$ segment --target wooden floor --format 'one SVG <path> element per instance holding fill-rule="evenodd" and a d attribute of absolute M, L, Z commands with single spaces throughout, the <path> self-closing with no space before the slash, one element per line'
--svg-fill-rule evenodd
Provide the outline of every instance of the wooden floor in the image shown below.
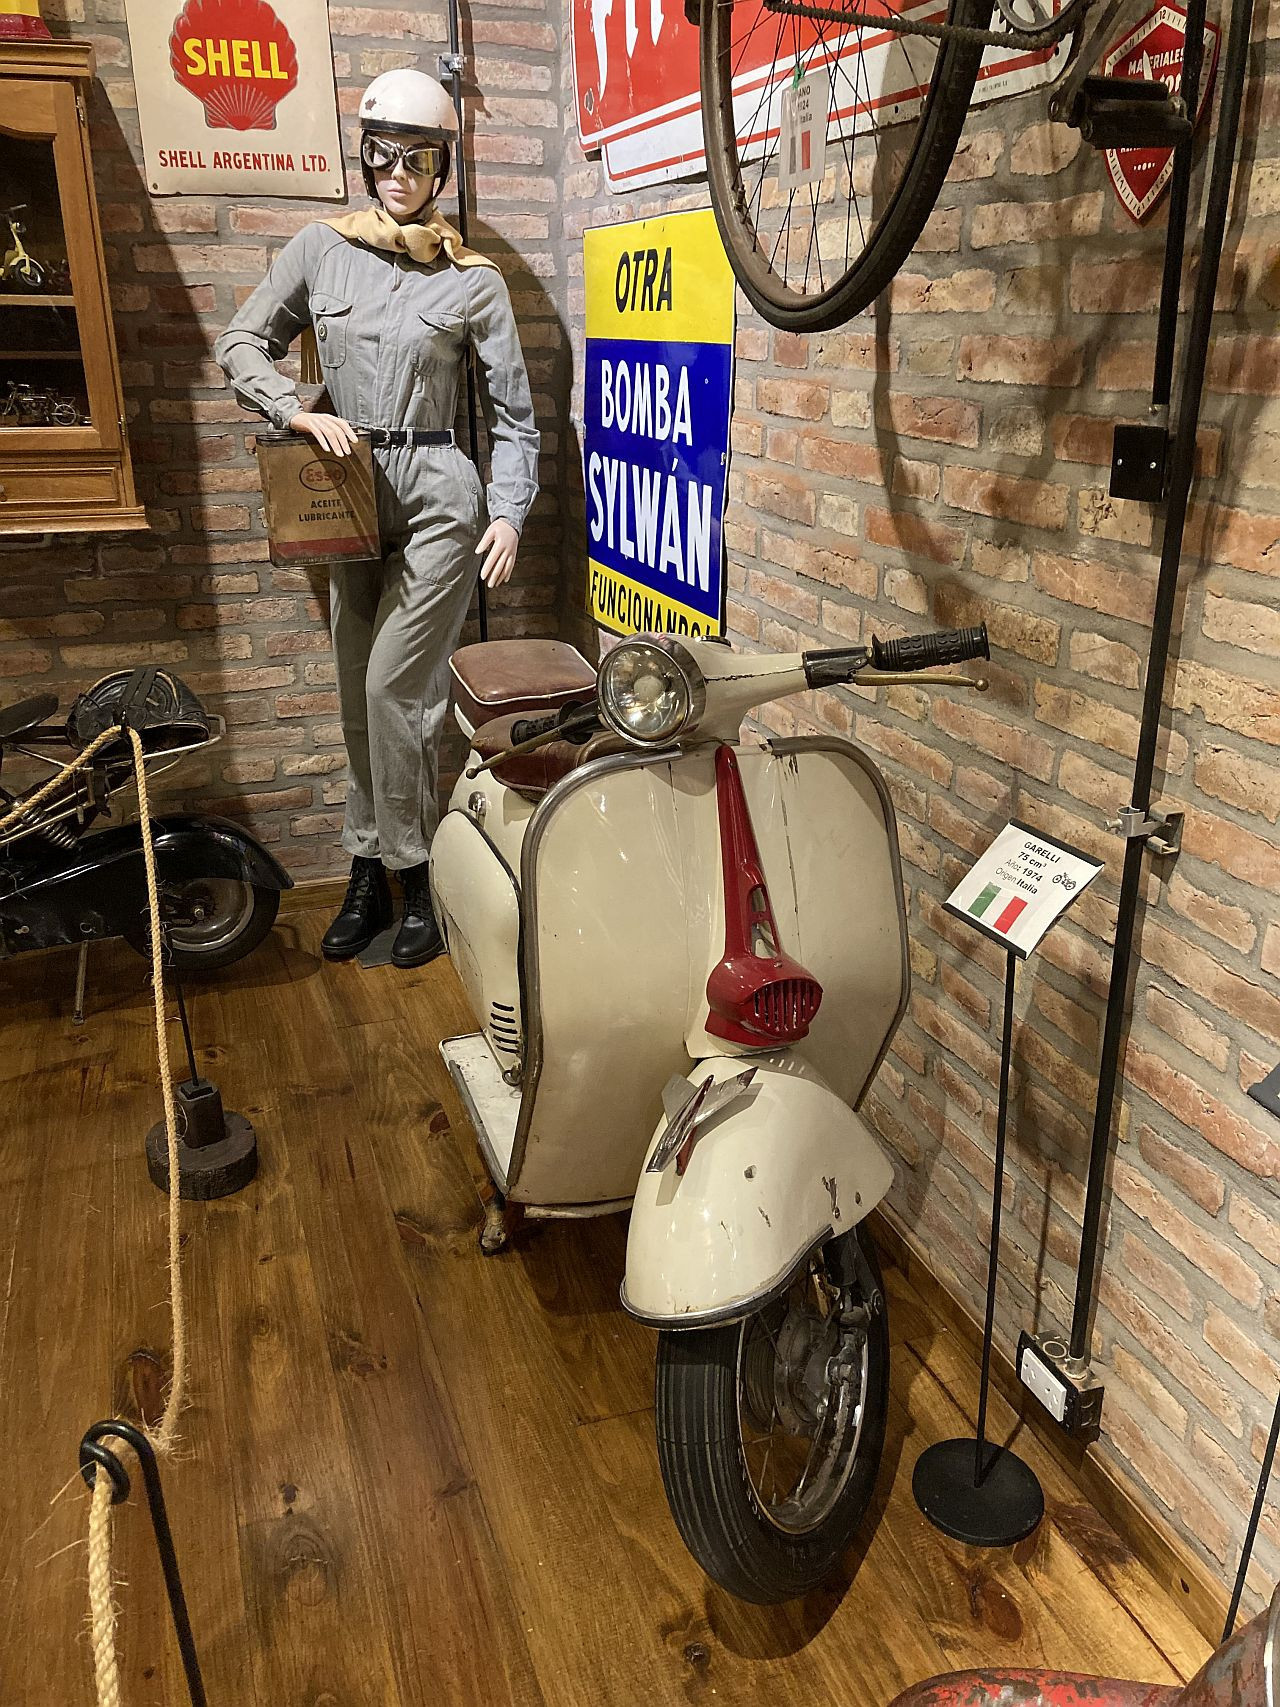
<path fill-rule="evenodd" d="M 1050 1519 L 1013 1553 L 984 1554 L 944 1540 L 916 1513 L 910 1468 L 925 1443 L 972 1428 L 977 1379 L 970 1359 L 891 1271 L 894 1360 L 890 1436 L 877 1520 L 845 1583 L 781 1610 L 743 1607 L 707 1583 L 684 1552 L 666 1510 L 652 1445 L 652 1339 L 617 1306 L 625 1233 L 621 1220 L 540 1225 L 501 1259 L 482 1259 L 470 1134 L 437 1055 L 438 1039 L 471 1025 L 447 962 L 409 973 L 324 966 L 316 953 L 324 915 L 296 911 L 246 964 L 191 992 L 201 1062 L 260 1132 L 262 1174 L 238 1197 L 184 1210 L 194 1384 L 181 1459 L 165 1468 L 166 1489 L 212 1707 L 607 1707 L 647 1703 L 842 1703 L 879 1707 L 911 1681 L 969 1663 L 1040 1663 L 1172 1682 L 1197 1668 L 1205 1643 L 1024 1433 L 1019 1445 L 1045 1478 Z M 83 1428 L 103 1413 L 158 1413 L 165 1374 L 164 1202 L 144 1174 L 143 1134 L 159 1115 L 143 965 L 119 944 L 95 950 L 87 1024 L 71 1026 L 72 954 L 35 956 L 0 967 L 0 1419 L 7 1448 L 0 1478 L 0 1701 L 7 1707 L 79 1707 L 92 1701 L 85 1613 L 85 1488 L 71 1478 Z M 177 1707 L 185 1698 L 143 1510 L 134 1500 L 116 1521 L 126 1707 Z"/>

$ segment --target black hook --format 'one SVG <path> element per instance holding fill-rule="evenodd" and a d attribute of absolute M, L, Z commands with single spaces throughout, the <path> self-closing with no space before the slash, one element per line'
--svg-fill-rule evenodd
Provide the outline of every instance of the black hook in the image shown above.
<path fill-rule="evenodd" d="M 112 1504 L 118 1504 L 130 1494 L 130 1478 L 118 1455 L 98 1443 L 107 1438 L 120 1439 L 132 1449 L 141 1465 L 148 1505 L 176 1636 L 180 1649 L 191 1707 L 208 1707 L 166 1509 L 154 1447 L 150 1439 L 135 1426 L 121 1419 L 104 1419 L 90 1426 L 81 1441 L 79 1457 L 81 1475 L 92 1490 L 99 1467 L 107 1472 L 112 1484 Z"/>

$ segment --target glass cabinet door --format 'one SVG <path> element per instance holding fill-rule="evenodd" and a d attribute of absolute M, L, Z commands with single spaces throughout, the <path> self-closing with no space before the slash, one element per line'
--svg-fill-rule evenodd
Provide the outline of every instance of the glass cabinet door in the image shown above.
<path fill-rule="evenodd" d="M 3 116 L 0 120 L 0 443 L 16 447 L 18 433 L 29 448 L 110 448 L 121 442 L 113 372 L 96 248 L 91 236 L 95 223 L 80 155 L 83 113 L 74 89 L 33 80 L 6 84 Z"/>

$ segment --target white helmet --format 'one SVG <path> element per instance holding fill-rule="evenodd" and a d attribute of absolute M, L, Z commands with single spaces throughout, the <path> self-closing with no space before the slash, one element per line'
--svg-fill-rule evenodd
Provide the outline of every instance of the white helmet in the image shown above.
<path fill-rule="evenodd" d="M 458 120 L 453 100 L 440 82 L 426 73 L 410 68 L 401 68 L 382 73 L 366 88 L 359 107 L 360 128 L 392 132 L 409 132 L 450 137 L 458 133 Z"/>

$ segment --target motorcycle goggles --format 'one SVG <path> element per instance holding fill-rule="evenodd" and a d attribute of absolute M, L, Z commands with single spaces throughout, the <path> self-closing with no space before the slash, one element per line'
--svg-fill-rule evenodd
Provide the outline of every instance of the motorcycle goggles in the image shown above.
<path fill-rule="evenodd" d="M 373 171 L 394 171 L 402 162 L 406 173 L 414 177 L 433 178 L 443 175 L 448 169 L 448 150 L 442 142 L 416 142 L 399 144 L 377 134 L 365 133 L 361 142 L 361 160 L 364 165 Z"/>

